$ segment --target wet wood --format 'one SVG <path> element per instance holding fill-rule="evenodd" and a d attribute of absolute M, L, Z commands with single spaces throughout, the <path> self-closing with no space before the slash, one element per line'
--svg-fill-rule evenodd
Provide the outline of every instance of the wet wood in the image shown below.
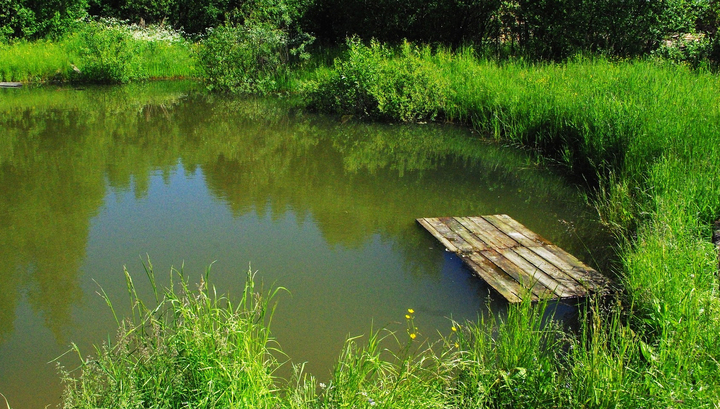
<path fill-rule="evenodd" d="M 576 298 L 606 291 L 610 282 L 602 275 L 573 256 L 527 228 L 507 215 L 488 215 L 490 216 L 423 218 L 416 220 L 443 244 L 448 250 L 458 254 L 477 276 L 481 278 L 509 301 L 515 303 L 527 298 L 531 300 Z"/>
<path fill-rule="evenodd" d="M 22 87 L 22 83 L 20 82 L 0 82 L 0 88 L 18 88 Z"/>

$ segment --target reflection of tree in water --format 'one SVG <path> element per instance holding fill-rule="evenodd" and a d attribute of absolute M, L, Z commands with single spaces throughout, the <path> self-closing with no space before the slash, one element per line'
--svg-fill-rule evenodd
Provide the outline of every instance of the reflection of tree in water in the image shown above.
<path fill-rule="evenodd" d="M 418 252 L 417 248 L 427 248 L 414 221 L 418 217 L 445 215 L 468 215 L 502 213 L 525 215 L 526 223 L 538 231 L 553 232 L 551 238 L 561 245 L 574 244 L 568 247 L 582 256 L 585 249 L 577 249 L 577 237 L 569 237 L 558 231 L 560 219 L 593 223 L 592 214 L 587 212 L 575 189 L 566 185 L 559 177 L 529 164 L 527 156 L 516 151 L 472 140 L 466 130 L 436 126 L 397 126 L 359 123 L 342 125 L 315 118 L 298 128 L 281 121 L 232 126 L 235 154 L 222 153 L 218 160 L 203 165 L 208 184 L 215 195 L 227 201 L 237 214 L 253 210 L 261 214 L 266 207 L 278 215 L 290 209 L 302 215 L 311 214 L 329 244 L 357 248 L 376 234 L 393 242 L 402 252 L 412 271 L 436 272 L 442 253 Z M 586 242 L 595 242 L 594 229 L 580 229 Z"/>
<path fill-rule="evenodd" d="M 253 211 L 262 216 L 268 210 L 275 219 L 292 210 L 300 222 L 311 215 L 329 244 L 357 248 L 377 236 L 399 249 L 411 271 L 435 275 L 443 261 L 442 251 L 424 251 L 433 240 L 417 231 L 416 217 L 509 213 L 539 232 L 558 232 L 558 219 L 581 220 L 577 193 L 556 177 L 529 166 L 525 155 L 472 140 L 463 129 L 434 126 L 398 126 L 356 123 L 344 124 L 290 110 L 283 101 L 185 95 L 183 86 L 173 83 L 103 89 L 84 92 L 41 90 L 26 91 L 24 99 L 0 101 L 0 122 L 5 132 L 0 139 L 0 239 L 0 335 L 10 332 L 19 293 L 26 288 L 31 303 L 59 339 L 70 321 L 71 306 L 81 298 L 77 277 L 84 258 L 90 222 L 102 205 L 107 181 L 112 189 L 127 190 L 133 187 L 136 197 L 146 196 L 152 174 L 160 170 L 167 181 L 180 160 L 187 171 L 202 168 L 209 191 L 229 205 L 235 217 Z M 562 246 L 571 240 L 560 235 L 550 238 Z M 580 228 L 580 235 L 595 230 Z"/>
<path fill-rule="evenodd" d="M 148 166 L 136 166 L 149 151 L 144 150 L 133 159 L 118 153 L 122 144 L 118 140 L 130 133 L 138 133 L 132 129 L 140 123 L 137 111 L 143 107 L 142 103 L 116 88 L 97 93 L 76 92 L 51 89 L 33 90 L 4 95 L 0 107 L 0 123 L 4 131 L 0 138 L 0 192 L 0 279 L 0 341 L 12 332 L 17 304 L 22 293 L 26 293 L 29 303 L 43 318 L 46 325 L 59 341 L 64 341 L 64 333 L 70 323 L 72 306 L 82 298 L 78 280 L 79 270 L 84 259 L 91 220 L 101 208 L 106 191 L 105 182 L 106 169 L 113 167 L 126 174 L 147 172 Z M 111 163 L 111 158 L 128 160 Z M 170 102 L 178 96 L 171 94 Z"/>
<path fill-rule="evenodd" d="M 3 163 L 0 173 L 0 189 L 3 193 L 0 203 L 4 220 L 0 228 L 0 259 L 4 260 L 0 267 L 0 276 L 5 286 L 9 282 L 14 285 L 2 292 L 2 303 L 7 305 L 0 321 L 0 335 L 11 331 L 15 305 L 22 286 L 27 290 L 29 302 L 44 318 L 46 324 L 58 339 L 62 339 L 63 328 L 68 324 L 71 314 L 71 305 L 79 300 L 81 295 L 77 284 L 77 273 L 84 256 L 90 218 L 97 212 L 104 194 L 104 183 L 101 170 L 94 167 L 98 159 L 91 157 L 97 152 L 84 150 L 77 129 L 68 128 L 66 124 L 78 122 L 78 112 L 52 112 L 49 117 L 42 118 L 25 111 L 22 116 L 22 125 L 30 132 L 19 136 L 13 146 L 14 156 Z M 6 130 L 14 125 L 6 123 Z M 55 129 L 65 129 L 61 133 Z"/>

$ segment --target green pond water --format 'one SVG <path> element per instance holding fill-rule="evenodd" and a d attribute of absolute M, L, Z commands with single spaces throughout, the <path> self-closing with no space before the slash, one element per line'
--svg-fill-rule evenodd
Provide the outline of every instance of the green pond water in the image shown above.
<path fill-rule="evenodd" d="M 278 99 L 244 99 L 208 96 L 192 83 L 172 82 L 117 87 L 0 89 L 0 389 L 14 409 L 39 408 L 60 403 L 61 387 L 53 360 L 68 350 L 72 341 L 88 356 L 94 344 L 113 337 L 116 327 L 110 311 L 97 293 L 102 286 L 122 315 L 130 309 L 122 266 L 130 270 L 141 293 L 150 298 L 151 290 L 144 275 L 142 260 L 150 257 L 160 284 L 169 283 L 170 267 L 180 268 L 195 283 L 212 262 L 211 277 L 219 292 L 238 295 L 249 267 L 268 288 L 274 285 L 289 289 L 280 295 L 271 331 L 293 363 L 307 362 L 306 369 L 325 382 L 347 336 L 367 334 L 372 326 L 403 331 L 405 310 L 413 307 L 421 336 L 434 339 L 449 332 L 450 319 L 474 319 L 488 307 L 501 313 L 508 305 L 414 221 L 420 217 L 476 215 L 506 213 L 595 267 L 608 257 L 608 239 L 596 222 L 596 215 L 564 177 L 535 165 L 527 153 L 486 142 L 466 129 L 450 125 L 371 124 L 307 114 Z M 70 369 L 78 365 L 77 356 L 66 355 L 59 361 Z"/>

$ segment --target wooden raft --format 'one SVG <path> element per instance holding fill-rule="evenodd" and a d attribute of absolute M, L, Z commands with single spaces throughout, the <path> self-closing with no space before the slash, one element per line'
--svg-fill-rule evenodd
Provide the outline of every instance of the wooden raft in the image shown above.
<path fill-rule="evenodd" d="M 521 302 L 523 298 L 529 296 L 534 301 L 542 299 L 558 299 L 583 297 L 595 292 L 603 292 L 608 288 L 609 281 L 595 270 L 581 262 L 576 258 L 530 230 L 507 215 L 490 215 L 492 216 L 424 218 L 416 219 L 419 223 L 445 245 L 447 249 L 459 255 L 470 268 L 510 302 Z"/>

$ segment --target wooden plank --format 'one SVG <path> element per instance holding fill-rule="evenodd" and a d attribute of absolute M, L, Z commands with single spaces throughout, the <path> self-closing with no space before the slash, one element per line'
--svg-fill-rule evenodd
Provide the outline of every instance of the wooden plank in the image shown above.
<path fill-rule="evenodd" d="M 492 263 L 478 253 L 473 253 L 464 258 L 464 262 L 480 277 L 510 302 L 517 303 L 522 301 L 521 295 L 526 291 L 517 282 L 513 280 L 501 271 Z"/>
<path fill-rule="evenodd" d="M 420 224 L 438 240 L 446 247 L 446 249 L 452 252 L 458 252 L 459 250 L 454 243 L 449 240 L 446 235 L 441 233 L 434 225 L 434 220 L 430 218 L 419 218 L 415 220 Z"/>
<path fill-rule="evenodd" d="M 529 247 L 541 245 L 544 243 L 539 240 L 534 239 L 525 235 L 521 232 L 507 223 L 501 218 L 497 216 L 489 215 L 491 216 L 484 216 L 482 217 L 517 242 L 523 246 Z"/>
<path fill-rule="evenodd" d="M 512 249 L 497 249 L 498 252 L 536 280 L 551 291 L 560 298 L 567 298 L 575 296 L 576 294 L 557 280 L 539 268 L 528 261 Z"/>
<path fill-rule="evenodd" d="M 494 250 L 488 250 L 486 251 L 481 251 L 480 254 L 489 260 L 518 282 L 522 287 L 530 289 L 534 295 L 541 299 L 545 299 L 551 297 L 553 292 L 528 273 L 524 271 L 516 265 L 496 251 Z"/>
<path fill-rule="evenodd" d="M 468 229 L 455 218 L 449 217 L 447 218 L 440 218 L 441 221 L 447 225 L 450 229 L 461 237 L 473 247 L 473 251 L 480 251 L 488 249 L 488 243 L 483 241 L 475 235 L 472 231 Z"/>
<path fill-rule="evenodd" d="M 551 242 L 534 232 L 529 229 L 509 216 L 505 214 L 495 215 L 496 217 L 504 222 L 511 227 L 524 235 L 532 240 L 537 241 L 543 244 L 552 244 Z"/>
<path fill-rule="evenodd" d="M 514 251 L 534 266 L 547 274 L 566 288 L 572 295 L 568 296 L 582 296 L 587 292 L 586 288 L 562 270 L 560 269 L 549 261 L 541 257 L 536 253 L 526 247 L 518 247 L 514 249 Z"/>
<path fill-rule="evenodd" d="M 606 287 L 609 283 L 607 279 L 601 274 L 592 268 L 583 263 L 571 254 L 567 252 L 555 245 L 551 244 L 544 246 L 554 254 L 563 259 L 566 260 L 574 267 L 572 271 L 575 274 L 580 276 L 595 287 L 599 287 L 601 288 Z"/>
<path fill-rule="evenodd" d="M 566 287 L 580 296 L 584 295 L 587 291 L 586 287 L 576 280 L 564 270 L 560 268 L 548 260 L 542 257 L 528 247 L 520 247 L 515 249 L 515 251 L 535 266 L 541 269 L 550 275 L 556 280 L 562 283 Z"/>
<path fill-rule="evenodd" d="M 604 283 L 598 283 L 594 273 L 590 273 L 595 271 L 581 263 L 579 266 L 571 264 L 562 253 L 567 254 L 567 253 L 553 245 L 546 245 L 548 246 L 536 247 L 529 248 L 541 257 L 550 262 L 576 281 L 582 286 L 586 288 L 593 288 L 602 287 Z M 551 247 L 555 247 L 557 250 L 551 252 Z M 562 254 L 559 257 L 558 253 Z"/>
<path fill-rule="evenodd" d="M 463 217 L 457 219 L 461 221 L 461 222 L 470 227 L 475 235 L 479 237 L 484 241 L 492 244 L 493 248 L 504 248 L 513 247 L 519 244 L 500 231 L 484 219 L 480 217 Z"/>
<path fill-rule="evenodd" d="M 442 222 L 435 218 L 423 218 L 416 220 L 424 227 L 444 245 L 449 250 L 456 253 L 467 252 L 473 252 L 473 247 L 458 235 L 451 230 Z"/>
<path fill-rule="evenodd" d="M 477 217 L 457 217 L 423 218 L 416 220 L 442 243 L 449 250 L 457 253 L 476 275 L 484 280 L 510 302 L 519 302 L 526 297 L 530 297 L 534 301 L 547 298 L 564 298 L 585 296 L 591 291 L 604 291 L 610 283 L 606 278 L 571 255 L 530 230 L 507 215 L 492 215 Z"/>
<path fill-rule="evenodd" d="M 0 88 L 18 88 L 22 87 L 22 83 L 20 82 L 0 82 Z"/>
<path fill-rule="evenodd" d="M 484 233 L 493 237 L 500 242 L 502 246 L 510 248 L 511 247 L 515 247 L 519 245 L 519 243 L 510 237 L 504 232 L 500 230 L 495 226 L 483 217 L 470 217 L 469 219 Z"/>

